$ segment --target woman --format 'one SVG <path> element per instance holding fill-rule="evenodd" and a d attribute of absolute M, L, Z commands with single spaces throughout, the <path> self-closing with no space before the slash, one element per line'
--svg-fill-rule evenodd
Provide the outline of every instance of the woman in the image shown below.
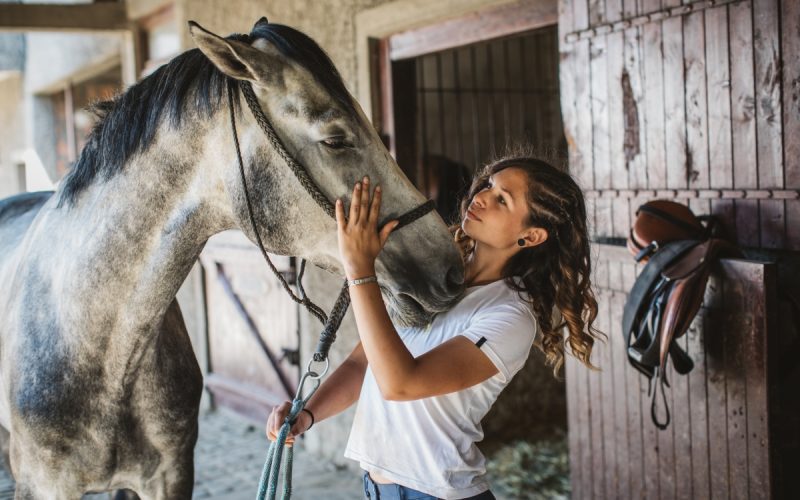
<path fill-rule="evenodd" d="M 366 498 L 412 498 L 494 498 L 485 477 L 484 458 L 474 443 L 483 438 L 480 422 L 505 386 L 523 366 L 538 331 L 541 338 L 536 342 L 556 374 L 563 364 L 565 340 L 578 360 L 593 369 L 589 361 L 594 340 L 602 334 L 592 326 L 597 314 L 597 304 L 590 286 L 591 268 L 584 199 L 579 188 L 568 174 L 540 160 L 527 157 L 506 157 L 487 166 L 474 180 L 461 206 L 462 221 L 454 236 L 465 252 L 466 293 L 451 310 L 437 315 L 426 328 L 393 328 L 374 277 L 374 263 L 396 222 L 376 231 L 381 194 L 378 186 L 370 203 L 368 178 L 356 184 L 347 220 L 341 200 L 336 203 L 339 246 L 348 280 L 358 280 L 349 286 L 360 342 L 342 365 L 320 386 L 292 427 L 288 443 L 319 421 L 343 411 L 359 400 L 345 456 L 358 461 L 363 470 Z M 274 441 L 291 404 L 287 402 L 272 411 L 267 426 L 268 437 Z"/>

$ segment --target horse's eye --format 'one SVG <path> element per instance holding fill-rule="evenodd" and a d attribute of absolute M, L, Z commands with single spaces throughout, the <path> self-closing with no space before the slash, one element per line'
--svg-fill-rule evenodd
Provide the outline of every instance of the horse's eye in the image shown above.
<path fill-rule="evenodd" d="M 342 149 L 350 146 L 342 137 L 333 137 L 331 138 L 325 139 L 321 141 L 325 146 L 331 149 Z"/>

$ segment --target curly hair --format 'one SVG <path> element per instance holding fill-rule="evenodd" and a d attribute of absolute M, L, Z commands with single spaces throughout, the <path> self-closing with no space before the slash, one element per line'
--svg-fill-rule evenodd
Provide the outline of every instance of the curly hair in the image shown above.
<path fill-rule="evenodd" d="M 552 366 L 555 377 L 564 363 L 565 344 L 569 345 L 571 354 L 591 369 L 599 369 L 591 364 L 590 358 L 595 340 L 607 336 L 593 326 L 598 313 L 597 301 L 591 286 L 591 264 L 586 209 L 582 191 L 569 174 L 544 160 L 533 157 L 511 154 L 491 162 L 478 172 L 460 206 L 461 221 L 475 195 L 488 186 L 489 177 L 504 169 L 515 168 L 524 171 L 528 179 L 527 199 L 529 206 L 527 226 L 547 229 L 548 237 L 542 244 L 522 249 L 509 259 L 503 271 L 503 276 L 508 286 L 517 291 L 523 299 L 532 306 L 543 335 L 536 345 L 544 353 L 547 365 Z M 451 228 L 465 260 L 474 248 L 474 243 L 457 224 Z M 565 340 L 562 332 L 565 325 L 568 331 Z"/>

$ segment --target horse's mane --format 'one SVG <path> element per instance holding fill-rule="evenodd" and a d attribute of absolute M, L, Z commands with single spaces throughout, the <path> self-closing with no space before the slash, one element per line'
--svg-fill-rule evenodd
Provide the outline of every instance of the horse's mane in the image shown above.
<path fill-rule="evenodd" d="M 200 50 L 195 48 L 182 53 L 124 92 L 109 100 L 96 103 L 92 108 L 98 118 L 78 159 L 61 184 L 59 205 L 72 205 L 81 193 L 99 177 L 107 181 L 121 171 L 130 159 L 150 146 L 162 119 L 166 119 L 171 127 L 178 128 L 187 110 L 193 109 L 202 117 L 210 117 L 226 103 L 226 90 L 235 84 L 235 80 L 220 72 Z M 228 39 L 250 43 L 257 39 L 265 39 L 275 46 L 285 57 L 301 65 L 315 76 L 318 81 L 348 112 L 355 114 L 353 103 L 339 73 L 326 53 L 308 36 L 288 26 L 259 22 L 249 35 L 233 34 Z M 234 94 L 235 106 L 239 106 L 239 92 Z"/>

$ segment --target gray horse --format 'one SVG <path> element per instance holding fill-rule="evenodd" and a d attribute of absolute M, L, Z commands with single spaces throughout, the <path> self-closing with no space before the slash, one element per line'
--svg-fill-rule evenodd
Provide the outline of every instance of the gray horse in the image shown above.
<path fill-rule="evenodd" d="M 261 19 L 249 34 L 222 38 L 193 24 L 189 28 L 199 48 L 187 51 L 111 101 L 98 105 L 99 121 L 74 168 L 56 192 L 25 194 L 0 201 L 0 423 L 8 433 L 10 466 L 17 482 L 16 498 L 56 499 L 79 498 L 86 492 L 128 488 L 144 498 L 190 498 L 193 485 L 193 456 L 202 379 L 175 296 L 210 235 L 238 227 L 255 243 L 231 130 L 227 92 L 240 80 L 250 81 L 260 104 L 284 144 L 329 200 L 348 196 L 355 181 L 365 174 L 385 187 L 384 218 L 397 216 L 425 201 L 404 176 L 347 90 L 328 57 L 311 39 L 295 30 Z M 335 222 L 309 196 L 268 141 L 236 94 L 234 106 L 249 194 L 258 233 L 270 253 L 301 256 L 338 275 L 343 275 L 337 248 Z M 395 321 L 417 325 L 450 305 L 462 290 L 463 272 L 459 254 L 443 221 L 432 212 L 392 235 L 376 268 Z"/>

